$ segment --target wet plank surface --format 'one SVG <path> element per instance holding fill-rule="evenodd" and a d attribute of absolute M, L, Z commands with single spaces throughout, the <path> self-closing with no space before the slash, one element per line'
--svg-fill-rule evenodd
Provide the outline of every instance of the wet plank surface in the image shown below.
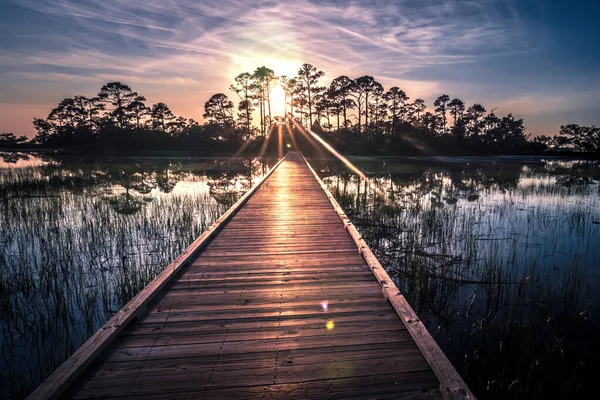
<path fill-rule="evenodd" d="M 381 288 L 301 155 L 291 154 L 286 159 L 196 259 L 164 287 L 143 316 L 129 324 L 114 341 L 77 380 L 65 397 L 79 399 L 106 398 L 187 399 L 265 398 L 355 398 L 440 399 L 439 383 L 399 317 L 382 295 Z"/>

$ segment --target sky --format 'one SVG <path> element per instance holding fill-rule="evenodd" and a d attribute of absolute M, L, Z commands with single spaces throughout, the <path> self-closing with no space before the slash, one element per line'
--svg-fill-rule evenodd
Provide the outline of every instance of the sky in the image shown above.
<path fill-rule="evenodd" d="M 370 74 L 387 88 L 398 85 L 411 99 L 424 98 L 430 106 L 441 93 L 460 98 L 468 104 L 479 103 L 499 115 L 511 113 L 523 119 L 531 135 L 556 134 L 562 124 L 600 125 L 600 8 L 600 1 L 483 0 L 465 1 L 422 0 L 384 1 L 334 1 L 147 0 L 0 0 L 0 131 L 33 136 L 32 117 L 46 117 L 62 98 L 78 95 L 95 96 L 103 84 L 112 81 L 121 81 L 148 99 L 148 104 L 164 101 L 176 115 L 202 120 L 204 102 L 214 93 L 223 92 L 233 99 L 237 96 L 228 89 L 235 76 L 264 65 L 273 69 L 277 75 L 294 76 L 302 63 L 311 63 L 324 72 L 323 85 L 342 74 L 353 78 Z"/>

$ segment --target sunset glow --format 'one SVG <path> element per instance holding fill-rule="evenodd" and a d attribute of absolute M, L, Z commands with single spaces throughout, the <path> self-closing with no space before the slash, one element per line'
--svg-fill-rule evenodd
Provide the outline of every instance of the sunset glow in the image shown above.
<path fill-rule="evenodd" d="M 277 85 L 270 91 L 271 103 L 271 109 L 274 117 L 276 116 L 283 117 L 285 109 L 285 96 L 284 91 L 281 85 Z"/>
<path fill-rule="evenodd" d="M 598 74 L 596 54 L 600 26 L 594 23 L 598 12 L 595 2 L 578 2 L 576 7 L 556 3 L 546 9 L 534 3 L 474 2 L 314 2 L 302 0 L 287 5 L 264 1 L 247 3 L 225 0 L 217 3 L 184 1 L 170 2 L 168 8 L 160 1 L 110 3 L 97 0 L 9 1 L 0 5 L 0 22 L 5 40 L 0 42 L 0 74 L 0 131 L 12 131 L 16 134 L 33 135 L 32 117 L 45 117 L 55 104 L 69 94 L 94 95 L 100 85 L 111 80 L 122 81 L 147 98 L 150 104 L 163 101 L 178 115 L 202 121 L 202 104 L 214 93 L 227 91 L 233 77 L 263 65 L 273 69 L 276 75 L 294 76 L 303 62 L 313 63 L 325 72 L 323 84 L 342 74 L 353 78 L 369 73 L 387 87 L 398 84 L 413 98 L 423 98 L 429 103 L 444 91 L 472 103 L 478 102 L 525 119 L 531 134 L 554 134 L 576 109 L 576 123 L 598 124 Z"/>

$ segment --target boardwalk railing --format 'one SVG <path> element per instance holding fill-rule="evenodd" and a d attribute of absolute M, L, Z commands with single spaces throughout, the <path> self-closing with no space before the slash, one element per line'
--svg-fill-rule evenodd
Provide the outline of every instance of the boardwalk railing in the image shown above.
<path fill-rule="evenodd" d="M 351 221 L 307 160 L 304 158 L 306 163 L 327 196 L 333 207 L 338 214 L 346 229 L 356 244 L 359 252 L 371 269 L 382 289 L 382 294 L 390 303 L 404 323 L 411 336 L 421 351 L 427 362 L 440 382 L 440 390 L 445 399 L 474 399 L 475 397 L 423 324 L 405 298 L 375 256 L 357 229 Z"/>
<path fill-rule="evenodd" d="M 68 396 L 84 399 L 103 397 L 194 398 L 272 397 L 323 398 L 369 397 L 464 400 L 474 397 L 327 188 L 303 156 L 290 152 L 157 277 L 97 332 L 30 395 L 30 399 L 51 399 Z"/>
<path fill-rule="evenodd" d="M 28 396 L 27 400 L 57 399 L 74 381 L 84 369 L 90 365 L 102 351 L 108 348 L 110 344 L 124 328 L 127 324 L 143 312 L 146 306 L 165 285 L 204 248 L 219 231 L 252 196 L 286 158 L 287 154 L 227 211 L 221 216 L 152 281 L 120 310 L 76 351 L 39 386 Z"/>

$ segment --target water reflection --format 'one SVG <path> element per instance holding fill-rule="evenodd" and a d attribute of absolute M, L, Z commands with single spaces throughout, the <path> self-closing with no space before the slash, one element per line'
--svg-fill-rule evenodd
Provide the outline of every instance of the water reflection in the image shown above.
<path fill-rule="evenodd" d="M 19 158 L 35 167 L 0 168 L 0 349 L 2 356 L 0 360 L 0 398 L 23 398 L 106 321 L 149 282 L 211 224 L 278 160 L 248 159 L 86 159 L 43 155 L 39 157 Z M 4 162 L 15 161 L 14 154 L 9 154 Z"/>
<path fill-rule="evenodd" d="M 600 184 L 599 161 L 569 161 L 525 159 L 488 160 L 470 159 L 352 160 L 369 178 L 369 184 L 344 170 L 342 165 L 315 160 L 316 168 L 338 201 L 356 225 L 442 348 L 479 398 L 578 398 L 590 389 L 600 350 L 593 339 L 600 333 L 600 270 Z"/>

